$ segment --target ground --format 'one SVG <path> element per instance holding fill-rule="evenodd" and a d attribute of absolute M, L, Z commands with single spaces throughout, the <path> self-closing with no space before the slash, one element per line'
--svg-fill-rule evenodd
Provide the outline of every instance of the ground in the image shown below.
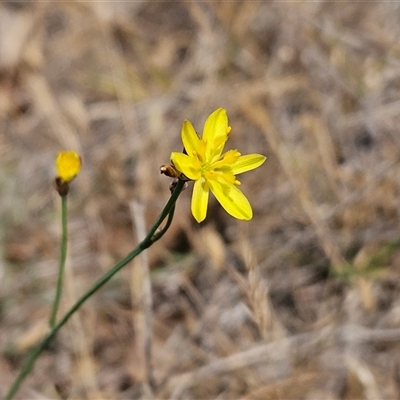
<path fill-rule="evenodd" d="M 250 222 L 234 220 L 213 199 L 205 222 L 198 224 L 190 214 L 191 183 L 178 200 L 173 224 L 164 237 L 143 256 L 123 269 L 81 308 L 40 358 L 14 398 L 19 399 L 290 399 L 396 399 L 400 397 L 400 239 L 399 232 L 400 132 L 400 5 L 395 2 L 141 1 L 123 2 L 41 2 L 3 1 L 0 8 L 0 397 L 4 397 L 28 353 L 46 333 L 57 280 L 60 245 L 60 200 L 53 186 L 55 155 L 64 148 L 79 151 L 83 161 L 82 173 L 72 182 L 68 202 L 70 239 L 66 278 L 59 318 L 91 284 L 131 250 L 168 201 L 170 179 L 160 174 L 159 167 L 169 162 L 170 152 L 183 150 L 179 132 L 185 118 L 191 120 L 200 134 L 206 117 L 218 107 L 226 108 L 232 130 L 226 149 L 238 149 L 242 154 L 260 153 L 269 157 L 262 167 L 241 176 L 241 188 L 253 205 L 254 217 Z"/>

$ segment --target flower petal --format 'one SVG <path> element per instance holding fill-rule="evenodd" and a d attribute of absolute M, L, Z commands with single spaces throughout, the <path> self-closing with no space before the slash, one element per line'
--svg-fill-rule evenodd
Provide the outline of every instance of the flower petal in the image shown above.
<path fill-rule="evenodd" d="M 187 120 L 185 120 L 182 127 L 181 134 L 183 144 L 186 151 L 189 156 L 192 156 L 194 152 L 197 152 L 199 148 L 200 144 L 200 139 L 197 134 L 191 122 Z"/>
<path fill-rule="evenodd" d="M 212 158 L 221 154 L 228 134 L 228 119 L 227 114 L 225 109 L 219 108 L 209 115 L 205 123 L 203 131 L 202 139 L 206 144 L 206 159 L 211 160 Z"/>
<path fill-rule="evenodd" d="M 188 155 L 178 152 L 171 152 L 171 161 L 177 170 L 182 173 L 188 178 L 192 180 L 196 180 L 200 178 L 201 174 L 201 171 L 198 164 L 198 160 L 188 156 Z"/>
<path fill-rule="evenodd" d="M 258 154 L 250 154 L 243 156 L 239 157 L 237 161 L 232 164 L 232 171 L 234 175 L 237 175 L 254 169 L 260 166 L 265 162 L 266 158 L 265 156 Z"/>
<path fill-rule="evenodd" d="M 197 222 L 201 222 L 205 219 L 207 211 L 208 202 L 209 194 L 209 187 L 206 180 L 203 177 L 194 183 L 191 205 L 191 210 L 193 215 Z"/>
<path fill-rule="evenodd" d="M 243 220 L 249 220 L 252 218 L 253 214 L 251 206 L 249 202 L 245 196 L 236 186 L 228 184 L 224 184 L 216 181 L 208 181 L 211 190 L 219 202 L 226 211 L 229 214 L 238 219 Z"/>

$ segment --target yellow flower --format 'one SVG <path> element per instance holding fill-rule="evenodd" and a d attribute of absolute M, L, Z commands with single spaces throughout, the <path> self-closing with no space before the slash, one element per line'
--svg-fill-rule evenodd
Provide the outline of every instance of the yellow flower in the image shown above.
<path fill-rule="evenodd" d="M 236 150 L 230 150 L 222 154 L 223 149 L 231 129 L 228 125 L 226 110 L 219 108 L 212 113 L 207 119 L 204 126 L 202 138 L 197 135 L 190 121 L 184 121 L 181 133 L 182 141 L 187 154 L 176 152 L 171 153 L 171 161 L 175 168 L 189 179 L 195 181 L 191 204 L 191 210 L 194 217 L 198 222 L 203 221 L 206 216 L 209 194 L 210 190 L 225 210 L 235 218 L 243 220 L 250 220 L 253 215 L 251 206 L 245 195 L 236 187 L 241 183 L 236 179 L 236 175 L 255 169 L 264 163 L 266 157 L 259 154 L 252 154 L 243 156 Z"/>
<path fill-rule="evenodd" d="M 74 179 L 78 174 L 81 168 L 81 158 L 76 152 L 72 151 L 62 151 L 57 154 L 56 162 L 57 178 L 63 183 L 68 183 Z"/>

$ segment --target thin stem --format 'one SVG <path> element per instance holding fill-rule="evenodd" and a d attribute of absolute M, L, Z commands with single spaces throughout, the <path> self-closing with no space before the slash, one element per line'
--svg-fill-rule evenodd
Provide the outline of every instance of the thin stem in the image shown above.
<path fill-rule="evenodd" d="M 180 180 L 166 205 L 150 229 L 146 237 L 123 259 L 117 263 L 107 272 L 94 283 L 76 302 L 65 315 L 51 330 L 38 346 L 33 349 L 25 364 L 5 397 L 5 400 L 10 400 L 18 390 L 21 384 L 32 369 L 36 360 L 43 350 L 47 348 L 58 332 L 66 323 L 71 317 L 84 303 L 90 297 L 106 283 L 121 269 L 140 253 L 156 241 L 160 239 L 165 232 L 164 228 L 154 236 L 155 232 L 164 220 L 173 210 L 178 197 L 183 189 L 184 183 Z M 162 235 L 158 234 L 162 231 Z"/>
<path fill-rule="evenodd" d="M 153 235 L 153 241 L 155 241 L 159 240 L 169 228 L 172 222 L 174 214 L 175 209 L 175 205 L 173 205 L 173 206 L 169 214 L 168 213 L 168 218 L 166 223 L 164 227 Z"/>
<path fill-rule="evenodd" d="M 61 204 L 62 208 L 61 212 L 62 216 L 62 234 L 61 247 L 60 262 L 56 294 L 53 305 L 51 316 L 49 322 L 50 329 L 54 329 L 56 322 L 57 313 L 59 306 L 63 286 L 63 282 L 67 252 L 68 237 L 67 222 L 67 195 L 63 195 L 61 198 Z"/>

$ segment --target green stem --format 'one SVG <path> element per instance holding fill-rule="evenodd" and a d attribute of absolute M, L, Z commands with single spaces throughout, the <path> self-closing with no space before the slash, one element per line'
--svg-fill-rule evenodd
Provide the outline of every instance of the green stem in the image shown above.
<path fill-rule="evenodd" d="M 6 396 L 4 400 L 10 400 L 18 390 L 21 384 L 32 369 L 37 359 L 44 349 L 46 349 L 61 328 L 82 305 L 89 298 L 116 274 L 122 268 L 145 249 L 152 245 L 155 241 L 159 240 L 166 231 L 165 228 L 156 233 L 156 231 L 167 216 L 174 212 L 175 203 L 183 188 L 185 182 L 179 181 L 175 189 L 166 205 L 150 229 L 146 237 L 123 259 L 116 264 L 93 284 L 86 293 L 81 296 L 65 315 L 51 330 L 38 346 L 32 350 L 32 351 Z M 168 218 L 166 227 L 170 225 L 172 218 Z"/>
<path fill-rule="evenodd" d="M 174 214 L 175 209 L 175 205 L 173 205 L 169 214 L 168 213 L 168 218 L 166 223 L 164 227 L 156 233 L 153 234 L 153 242 L 154 242 L 160 239 L 169 228 L 172 222 Z"/>
<path fill-rule="evenodd" d="M 50 329 L 54 329 L 56 322 L 57 313 L 59 306 L 63 286 L 63 282 L 67 252 L 68 235 L 67 226 L 67 195 L 61 196 L 62 216 L 62 234 L 61 247 L 60 262 L 58 278 L 56 294 L 53 305 L 51 316 L 49 322 Z"/>

